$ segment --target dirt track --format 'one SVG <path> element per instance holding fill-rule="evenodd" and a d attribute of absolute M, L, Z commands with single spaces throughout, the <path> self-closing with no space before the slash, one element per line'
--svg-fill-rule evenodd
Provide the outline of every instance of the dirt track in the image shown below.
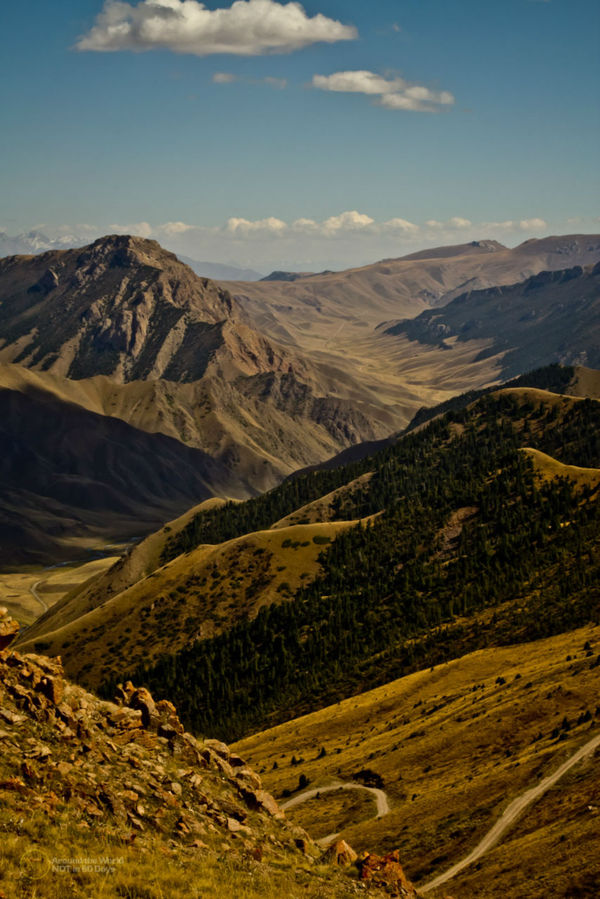
<path fill-rule="evenodd" d="M 500 839 L 503 834 L 528 807 L 553 786 L 573 767 L 584 758 L 592 754 L 600 745 L 600 734 L 585 744 L 560 766 L 555 772 L 544 779 L 536 786 L 530 789 L 513 800 L 495 824 L 471 853 L 447 871 L 425 885 L 419 888 L 419 893 L 426 893 L 445 883 L 487 853 Z"/>

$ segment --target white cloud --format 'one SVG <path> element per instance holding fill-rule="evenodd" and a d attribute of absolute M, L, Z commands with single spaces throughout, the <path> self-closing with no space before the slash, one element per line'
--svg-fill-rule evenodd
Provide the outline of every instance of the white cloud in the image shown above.
<path fill-rule="evenodd" d="M 349 210 L 321 219 L 306 216 L 287 221 L 273 215 L 255 220 L 239 216 L 219 225 L 197 225 L 175 220 L 156 224 L 145 222 L 122 225 L 43 225 L 43 231 L 48 238 L 57 240 L 56 246 L 80 246 L 108 233 L 129 233 L 154 238 L 171 251 L 192 258 L 252 268 L 266 273 L 275 269 L 302 270 L 343 269 L 386 258 L 395 258 L 427 247 L 466 243 L 474 240 L 495 239 L 512 247 L 529 237 L 541 237 L 552 229 L 553 233 L 570 233 L 574 225 L 565 218 L 547 223 L 535 216 L 500 221 L 474 222 L 459 214 L 442 221 L 433 219 L 416 223 L 401 217 L 375 218 L 358 210 Z M 580 219 L 579 229 L 591 233 L 596 232 L 600 218 L 585 217 Z"/>
<path fill-rule="evenodd" d="M 319 232 L 320 228 L 319 224 L 314 220 L 306 218 L 299 218 L 292 223 L 291 228 L 293 232 L 301 234 L 315 234 Z"/>
<path fill-rule="evenodd" d="M 455 216 L 444 222 L 431 219 L 426 222 L 427 227 L 432 230 L 443 230 L 447 231 L 468 229 L 472 227 L 472 222 L 468 219 L 459 216 Z"/>
<path fill-rule="evenodd" d="M 439 112 L 442 107 L 453 105 L 456 98 L 448 91 L 436 91 L 421 85 L 412 84 L 399 77 L 386 78 L 368 70 L 341 71 L 328 76 L 314 74 L 311 85 L 317 89 L 336 92 L 361 93 L 378 98 L 376 103 L 388 109 L 429 112 Z"/>
<path fill-rule="evenodd" d="M 420 230 L 419 226 L 401 218 L 394 218 L 382 224 L 382 229 L 389 232 L 398 231 L 408 234 L 414 234 L 419 232 Z"/>
<path fill-rule="evenodd" d="M 274 217 L 270 217 L 260 220 L 252 221 L 242 218 L 231 217 L 228 221 L 225 230 L 230 234 L 236 237 L 245 238 L 255 236 L 267 236 L 265 235 L 277 236 L 283 234 L 288 228 L 287 224 L 281 220 Z"/>
<path fill-rule="evenodd" d="M 153 237 L 155 229 L 147 222 L 140 222 L 138 223 L 130 224 L 126 225 L 114 224 L 109 225 L 109 229 L 110 233 L 127 234 L 147 238 Z"/>
<path fill-rule="evenodd" d="M 194 226 L 182 222 L 177 221 L 173 222 L 168 222 L 160 226 L 158 230 L 170 235 L 182 234 L 190 230 L 194 230 Z"/>
<path fill-rule="evenodd" d="M 516 223 L 512 220 L 506 220 L 501 222 L 487 222 L 482 225 L 483 228 L 494 231 L 514 231 L 517 227 Z"/>
<path fill-rule="evenodd" d="M 332 43 L 359 37 L 356 28 L 319 14 L 310 17 L 298 2 L 280 3 L 275 0 L 235 0 L 230 7 L 211 10 L 197 0 L 143 0 L 136 5 L 116 0 L 105 0 L 103 8 L 90 31 L 79 39 L 75 48 L 84 51 L 118 51 L 123 50 L 144 51 L 162 49 L 202 56 L 221 53 L 249 56 L 272 53 L 288 53 L 318 42 Z"/>
<path fill-rule="evenodd" d="M 320 221 L 311 218 L 301 217 L 289 223 L 275 216 L 253 220 L 242 217 L 230 217 L 224 226 L 198 226 L 179 221 L 173 221 L 153 226 L 147 222 L 124 225 L 114 224 L 109 226 L 110 233 L 127 233 L 145 237 L 152 237 L 160 241 L 164 239 L 211 239 L 241 241 L 267 241 L 278 238 L 290 241 L 305 239 L 346 239 L 354 241 L 360 238 L 401 239 L 409 241 L 444 241 L 480 239 L 492 235 L 514 235 L 517 239 L 522 232 L 534 233 L 547 230 L 548 224 L 541 218 L 474 223 L 465 217 L 453 216 L 445 221 L 430 219 L 422 224 L 417 224 L 400 217 L 377 221 L 367 214 L 354 210 L 348 210 Z M 80 226 L 81 231 L 96 235 L 102 232 L 94 226 Z M 53 233 L 66 232 L 66 226 L 62 229 L 53 228 Z"/>
<path fill-rule="evenodd" d="M 399 78 L 388 80 L 370 71 L 364 70 L 348 71 L 338 72 L 328 76 L 320 75 L 314 75 L 312 82 L 312 86 L 319 89 L 336 92 L 356 92 L 371 95 L 377 95 L 405 89 L 407 85 L 405 81 Z"/>
<path fill-rule="evenodd" d="M 341 231 L 359 231 L 369 227 L 374 224 L 374 220 L 367 215 L 358 212 L 356 210 L 344 212 L 337 216 L 333 216 L 327 219 L 322 225 L 320 229 L 324 235 L 330 234 L 335 234 Z"/>
<path fill-rule="evenodd" d="M 449 222 L 450 225 L 458 229 L 464 229 L 468 228 L 472 226 L 472 222 L 465 218 L 455 216 L 450 219 Z"/>
<path fill-rule="evenodd" d="M 532 231 L 543 230 L 548 227 L 546 221 L 540 218 L 534 218 L 526 220 L 520 220 L 519 225 L 520 230 L 525 231 Z"/>

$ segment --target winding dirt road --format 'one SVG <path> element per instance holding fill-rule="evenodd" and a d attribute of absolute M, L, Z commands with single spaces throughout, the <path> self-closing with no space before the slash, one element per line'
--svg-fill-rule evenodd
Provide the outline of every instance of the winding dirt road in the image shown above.
<path fill-rule="evenodd" d="M 447 882 L 480 858 L 498 842 L 503 834 L 525 810 L 530 805 L 552 787 L 573 767 L 600 747 L 600 734 L 586 743 L 559 767 L 555 772 L 544 779 L 536 786 L 530 789 L 513 800 L 496 823 L 471 853 L 447 871 L 425 885 L 418 888 L 420 893 L 424 894 Z"/>
<path fill-rule="evenodd" d="M 44 582 L 44 578 L 35 582 L 29 589 L 29 591 L 36 601 L 42 605 L 44 612 L 48 611 L 48 607 L 37 591 L 37 587 Z"/>
<path fill-rule="evenodd" d="M 389 813 L 389 805 L 387 796 L 383 790 L 376 788 L 366 786 L 352 782 L 344 783 L 340 782 L 328 785 L 310 789 L 301 793 L 284 803 L 280 804 L 280 808 L 285 811 L 290 809 L 321 794 L 343 790 L 358 790 L 370 793 L 374 796 L 376 803 L 377 811 L 376 818 L 381 818 Z M 337 839 L 341 833 L 332 833 L 316 841 L 321 845 L 326 845 Z"/>

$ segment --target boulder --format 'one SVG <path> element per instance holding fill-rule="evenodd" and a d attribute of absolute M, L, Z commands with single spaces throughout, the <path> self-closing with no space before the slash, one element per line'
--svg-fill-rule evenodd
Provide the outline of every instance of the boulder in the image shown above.
<path fill-rule="evenodd" d="M 141 687 L 135 690 L 129 699 L 128 706 L 135 710 L 141 711 L 142 715 L 142 726 L 146 728 L 150 727 L 152 720 L 157 718 L 157 709 L 151 694 L 146 688 Z"/>
<path fill-rule="evenodd" d="M 331 844 L 326 851 L 324 858 L 328 863 L 340 866 L 348 866 L 354 863 L 358 858 L 357 854 L 347 842 L 342 839 Z"/>
<path fill-rule="evenodd" d="M 36 687 L 36 689 L 49 699 L 55 706 L 60 706 L 64 692 L 64 684 L 61 678 L 57 677 L 45 676 L 39 682 Z"/>

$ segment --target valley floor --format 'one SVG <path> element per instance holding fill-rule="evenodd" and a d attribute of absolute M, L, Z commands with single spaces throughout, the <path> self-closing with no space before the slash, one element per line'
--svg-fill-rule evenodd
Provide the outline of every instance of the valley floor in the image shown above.
<path fill-rule="evenodd" d="M 20 623 L 22 628 L 28 627 L 46 611 L 74 589 L 79 588 L 88 580 L 109 569 L 118 559 L 117 553 L 123 546 L 109 547 L 115 554 L 95 558 L 96 550 L 88 550 L 91 561 L 75 560 L 48 567 L 30 565 L 0 572 L 0 606 L 6 607 L 9 613 Z"/>

